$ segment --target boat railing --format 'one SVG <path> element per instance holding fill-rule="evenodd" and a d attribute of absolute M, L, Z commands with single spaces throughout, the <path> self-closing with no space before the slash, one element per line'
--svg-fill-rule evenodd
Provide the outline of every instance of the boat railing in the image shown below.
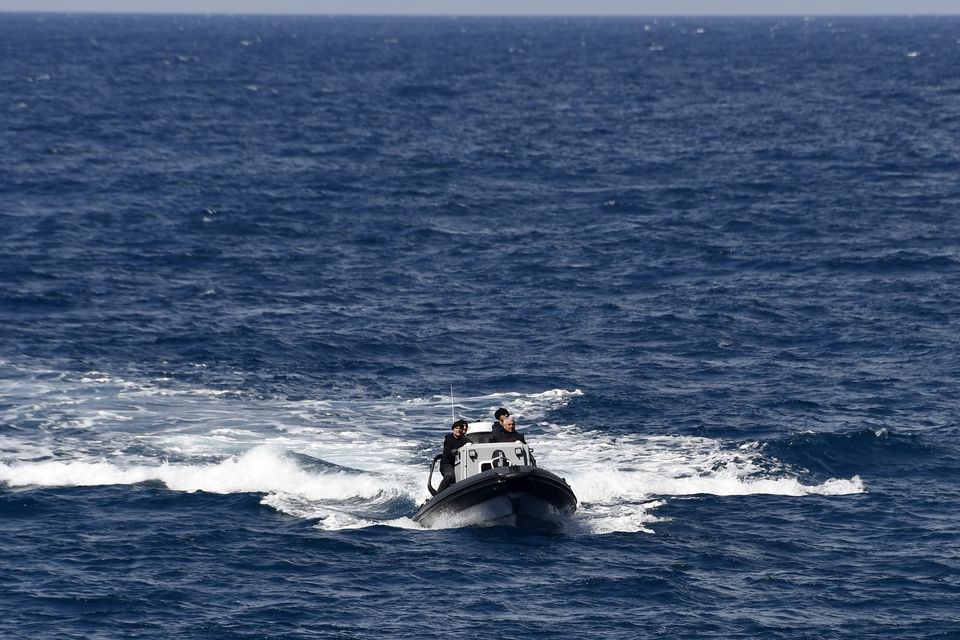
<path fill-rule="evenodd" d="M 429 492 L 431 496 L 436 495 L 438 491 L 432 484 L 432 479 L 437 462 L 442 458 L 443 454 L 437 454 L 434 458 L 431 464 L 430 471 L 427 482 L 427 487 Z"/>

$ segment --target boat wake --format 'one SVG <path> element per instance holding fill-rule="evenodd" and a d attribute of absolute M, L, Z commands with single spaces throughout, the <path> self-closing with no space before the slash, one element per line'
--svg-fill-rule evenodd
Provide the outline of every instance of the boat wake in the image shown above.
<path fill-rule="evenodd" d="M 318 528 L 332 530 L 377 526 L 420 529 L 409 517 L 429 496 L 425 485 L 428 463 L 438 451 L 449 422 L 449 400 L 443 397 L 297 401 L 249 396 L 243 392 L 184 388 L 166 381 L 136 382 L 97 372 L 75 375 L 0 363 L 0 482 L 10 489 L 159 483 L 174 492 L 262 493 L 262 503 L 291 516 L 313 520 Z M 538 393 L 503 393 L 459 399 L 457 413 L 480 418 L 491 415 L 496 406 L 508 406 L 518 416 L 540 465 L 565 478 L 581 501 L 571 528 L 596 534 L 619 531 L 650 531 L 658 508 L 672 496 L 773 494 L 787 496 L 852 494 L 866 491 L 859 476 L 806 484 L 801 473 L 771 457 L 760 442 L 730 443 L 704 438 L 605 432 L 602 427 L 552 423 L 550 417 L 582 392 L 556 389 Z"/>

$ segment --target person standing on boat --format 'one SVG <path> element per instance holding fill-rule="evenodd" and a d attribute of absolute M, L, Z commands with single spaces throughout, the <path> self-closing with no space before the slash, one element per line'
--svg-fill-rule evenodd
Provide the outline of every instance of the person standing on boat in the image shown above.
<path fill-rule="evenodd" d="M 503 432 L 503 424 L 505 419 L 511 415 L 505 407 L 499 407 L 494 414 L 495 421 L 492 426 L 491 435 L 492 440 L 495 441 L 498 436 Z"/>
<path fill-rule="evenodd" d="M 442 476 L 442 480 L 437 491 L 439 492 L 444 490 L 455 482 L 455 451 L 470 441 L 465 436 L 468 428 L 468 424 L 466 420 L 456 420 L 451 427 L 451 433 L 445 436 L 442 456 L 440 460 L 440 471 Z"/>
<path fill-rule="evenodd" d="M 515 442 L 519 441 L 526 445 L 525 437 L 520 433 L 516 431 L 515 420 L 513 417 L 508 415 L 503 419 L 502 426 L 502 431 L 493 437 L 493 442 Z"/>

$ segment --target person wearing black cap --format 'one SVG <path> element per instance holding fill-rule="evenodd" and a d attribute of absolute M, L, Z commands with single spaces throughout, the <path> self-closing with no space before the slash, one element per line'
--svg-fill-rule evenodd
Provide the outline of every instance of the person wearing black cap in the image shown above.
<path fill-rule="evenodd" d="M 494 441 L 503 433 L 503 424 L 505 419 L 511 415 L 505 407 L 499 407 L 494 414 L 495 421 L 492 426 L 491 435 L 491 440 Z"/>
<path fill-rule="evenodd" d="M 442 456 L 440 460 L 440 471 L 443 478 L 438 489 L 438 493 L 455 483 L 455 451 L 470 441 L 465 437 L 468 427 L 468 423 L 464 420 L 456 420 L 451 427 L 451 433 L 445 436 Z"/>

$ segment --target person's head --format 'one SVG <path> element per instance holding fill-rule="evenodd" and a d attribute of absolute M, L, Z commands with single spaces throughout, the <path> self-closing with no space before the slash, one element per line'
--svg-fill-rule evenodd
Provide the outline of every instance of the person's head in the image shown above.
<path fill-rule="evenodd" d="M 502 424 L 505 431 L 511 432 L 515 430 L 515 420 L 512 416 L 506 416 L 503 420 Z"/>
<path fill-rule="evenodd" d="M 500 407 L 495 411 L 494 416 L 497 421 L 502 425 L 505 418 L 510 416 L 509 412 L 506 408 Z"/>
<path fill-rule="evenodd" d="M 466 420 L 456 420 L 452 425 L 451 428 L 453 435 L 457 437 L 462 436 L 466 434 L 468 428 L 468 424 Z"/>

